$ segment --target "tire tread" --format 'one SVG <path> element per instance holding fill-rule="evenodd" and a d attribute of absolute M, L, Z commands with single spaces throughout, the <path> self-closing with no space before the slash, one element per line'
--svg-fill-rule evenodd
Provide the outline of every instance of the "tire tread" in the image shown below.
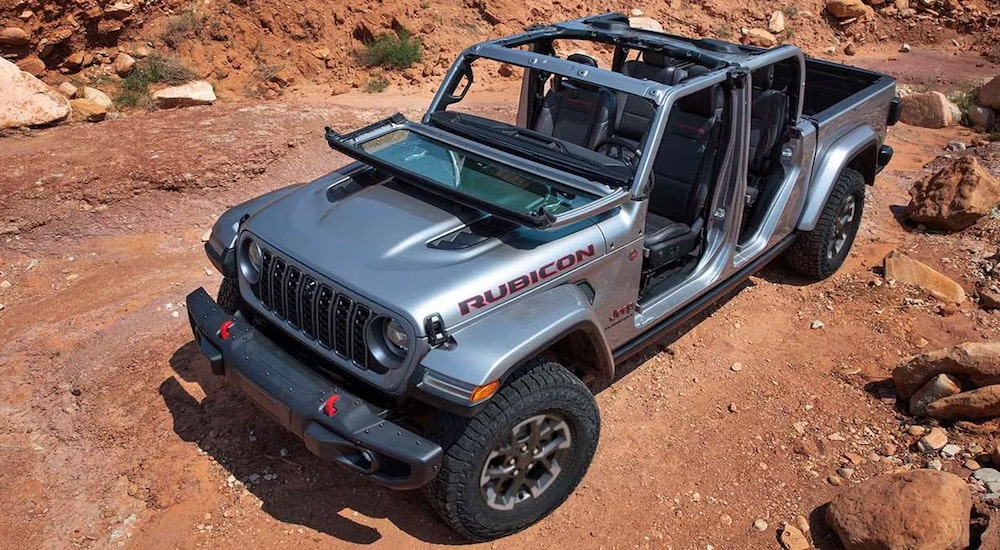
<path fill-rule="evenodd" d="M 425 489 L 425 494 L 432 509 L 453 529 L 466 538 L 479 541 L 494 539 L 515 532 L 502 525 L 495 525 L 473 515 L 470 508 L 463 503 L 466 481 L 469 477 L 469 470 L 479 468 L 473 461 L 480 450 L 491 445 L 491 426 L 501 425 L 515 417 L 523 405 L 541 396 L 569 404 L 573 398 L 586 394 L 592 405 L 593 397 L 582 381 L 560 364 L 542 359 L 534 359 L 517 371 L 491 400 L 489 404 L 473 418 L 467 418 L 446 414 L 433 424 L 431 439 L 441 443 L 447 453 L 441 470 Z M 594 452 L 599 434 L 599 418 L 593 405 L 592 434 L 577 434 L 577 438 L 587 438 L 580 447 L 588 466 Z M 557 506 L 567 498 L 577 484 L 573 483 L 568 492 L 557 501 Z M 542 518 L 533 519 L 514 531 L 522 529 Z"/>

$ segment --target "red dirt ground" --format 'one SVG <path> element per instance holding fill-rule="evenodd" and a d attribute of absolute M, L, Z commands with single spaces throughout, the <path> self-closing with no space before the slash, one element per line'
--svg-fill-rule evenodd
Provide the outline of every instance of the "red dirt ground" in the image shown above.
<path fill-rule="evenodd" d="M 214 292 L 220 280 L 203 254 L 200 237 L 223 209 L 264 191 L 321 175 L 342 163 L 323 143 L 321 127 L 354 128 L 398 109 L 416 117 L 428 95 L 369 96 L 351 94 L 330 99 L 304 95 L 268 103 L 230 103 L 117 119 L 98 125 L 69 125 L 2 139 L 0 162 L 5 176 L 0 182 L 0 279 L 12 282 L 0 295 L 0 418 L 0 548 L 194 548 L 329 548 L 353 544 L 392 548 L 462 544 L 425 506 L 419 494 L 382 490 L 312 457 L 303 445 L 209 372 L 193 344 L 181 302 L 198 285 Z M 954 236 L 925 234 L 897 220 L 909 188 L 948 140 L 968 135 L 965 130 L 927 131 L 900 125 L 891 130 L 888 142 L 898 148 L 898 161 L 871 187 L 859 240 L 844 269 L 823 283 L 806 285 L 775 264 L 683 331 L 658 343 L 624 367 L 620 379 L 597 394 L 604 428 L 595 462 L 577 492 L 550 517 L 524 532 L 489 546 L 538 547 L 777 548 L 776 529 L 799 513 L 810 516 L 818 547 L 837 547 L 822 524 L 820 507 L 840 490 L 825 482 L 851 450 L 866 458 L 850 483 L 900 466 L 866 459 L 880 444 L 897 444 L 902 464 L 916 459 L 904 451 L 912 441 L 882 382 L 902 357 L 924 349 L 999 337 L 998 317 L 968 303 L 956 312 L 943 309 L 917 289 L 881 284 L 878 268 L 885 253 L 898 247 L 973 288 L 981 259 L 997 252 L 997 222 Z M 958 443 L 986 442 L 989 437 L 953 432 Z M 253 475 L 263 478 L 247 486 L 227 481 Z M 751 526 L 757 517 L 770 524 L 762 533 Z M 814 319 L 826 325 L 811 331 Z"/>

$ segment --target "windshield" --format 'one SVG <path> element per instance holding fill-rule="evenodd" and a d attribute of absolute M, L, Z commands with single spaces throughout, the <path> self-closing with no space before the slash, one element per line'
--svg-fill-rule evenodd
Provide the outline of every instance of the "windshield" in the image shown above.
<path fill-rule="evenodd" d="M 597 197 L 489 159 L 451 146 L 406 129 L 397 129 L 360 144 L 362 151 L 386 163 L 408 172 L 419 175 L 435 184 L 473 198 L 523 215 L 535 217 L 551 217 L 574 209 L 594 201 Z"/>

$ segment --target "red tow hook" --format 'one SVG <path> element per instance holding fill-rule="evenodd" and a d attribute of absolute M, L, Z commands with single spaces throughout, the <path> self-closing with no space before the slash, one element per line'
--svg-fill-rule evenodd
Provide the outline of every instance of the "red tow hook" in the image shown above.
<path fill-rule="evenodd" d="M 336 402 L 339 400 L 340 396 L 339 394 L 333 394 L 325 401 L 323 410 L 327 417 L 331 417 L 337 413 L 337 409 L 335 407 Z"/>
<path fill-rule="evenodd" d="M 233 320 L 227 320 L 222 323 L 219 328 L 219 335 L 222 340 L 227 340 L 231 337 L 230 331 L 231 327 L 235 324 Z"/>

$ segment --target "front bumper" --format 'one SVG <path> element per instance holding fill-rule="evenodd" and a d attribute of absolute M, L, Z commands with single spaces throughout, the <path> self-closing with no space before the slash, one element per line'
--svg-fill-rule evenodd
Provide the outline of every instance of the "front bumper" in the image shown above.
<path fill-rule="evenodd" d="M 186 305 L 195 340 L 210 363 L 214 373 L 223 375 L 261 409 L 303 440 L 310 451 L 322 459 L 334 462 L 379 484 L 394 489 L 415 489 L 429 482 L 439 471 L 443 455 L 441 446 L 385 419 L 389 410 L 377 407 L 349 393 L 332 381 L 311 369 L 275 344 L 238 313 L 233 317 L 222 311 L 202 287 L 187 296 Z M 232 321 L 227 339 L 222 339 L 219 328 L 225 321 Z M 327 403 L 336 395 L 332 415 Z"/>

